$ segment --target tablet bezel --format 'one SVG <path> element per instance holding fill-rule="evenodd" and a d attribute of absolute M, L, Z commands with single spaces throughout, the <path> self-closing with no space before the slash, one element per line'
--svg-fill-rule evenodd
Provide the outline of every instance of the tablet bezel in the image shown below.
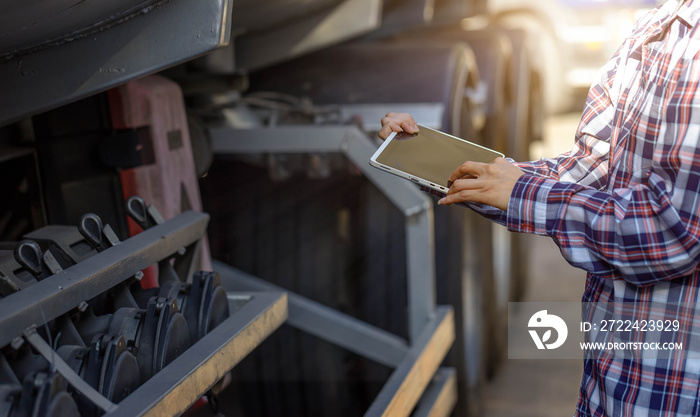
<path fill-rule="evenodd" d="M 398 132 L 392 132 L 375 152 L 370 159 L 370 165 L 421 185 L 437 191 L 441 193 L 446 193 L 450 188 L 432 182 L 417 175 L 409 173 L 378 161 L 376 160 L 388 146 L 391 141 L 393 141 Z M 420 125 L 419 129 L 426 129 L 438 133 L 444 137 L 455 140 L 466 145 L 483 149 L 494 153 L 494 159 L 497 157 L 505 157 L 502 153 L 489 148 L 443 132 Z"/>

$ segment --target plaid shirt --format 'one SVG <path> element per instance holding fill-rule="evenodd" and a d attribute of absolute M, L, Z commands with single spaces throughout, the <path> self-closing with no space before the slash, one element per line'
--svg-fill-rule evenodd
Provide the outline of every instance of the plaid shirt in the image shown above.
<path fill-rule="evenodd" d="M 556 158 L 517 164 L 526 173 L 516 183 L 506 213 L 487 206 L 473 206 L 477 211 L 517 232 L 533 233 L 552 237 L 569 263 L 588 272 L 583 298 L 584 306 L 597 302 L 625 301 L 640 305 L 648 301 L 675 303 L 696 307 L 700 293 L 700 115 L 700 34 L 697 30 L 700 17 L 700 0 L 688 0 L 683 4 L 670 0 L 641 19 L 632 34 L 599 73 L 599 80 L 591 87 L 572 150 Z M 609 359 L 584 359 L 584 372 L 576 416 L 699 416 L 700 360 L 629 361 Z"/>

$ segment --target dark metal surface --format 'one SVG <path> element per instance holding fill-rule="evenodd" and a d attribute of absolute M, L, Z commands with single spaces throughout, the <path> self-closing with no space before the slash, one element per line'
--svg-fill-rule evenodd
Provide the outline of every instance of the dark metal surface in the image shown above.
<path fill-rule="evenodd" d="M 342 3 L 343 0 L 267 0 L 263 2 L 256 0 L 235 0 L 233 10 L 232 24 L 236 32 L 251 32 L 258 31 L 303 17 L 328 7 Z"/>
<path fill-rule="evenodd" d="M 231 29 L 230 25 L 232 0 L 172 0 L 158 3 L 158 7 L 146 7 L 131 17 L 100 31 L 74 39 L 69 42 L 38 49 L 0 62 L 0 125 L 44 111 L 115 86 L 134 78 L 146 75 L 203 54 L 228 43 Z M 86 4 L 100 3 L 91 1 Z M 37 1 L 28 3 L 36 5 Z"/>
<path fill-rule="evenodd" d="M 161 259 L 174 255 L 183 244 L 188 245 L 198 240 L 204 235 L 209 217 L 206 213 L 186 212 L 181 215 L 148 230 L 120 244 L 105 250 L 51 277 L 4 298 L 0 306 L 0 346 L 5 346 L 31 326 L 53 319 L 73 309 L 83 301 L 88 300 L 111 288 Z"/>
<path fill-rule="evenodd" d="M 201 396 L 205 394 L 211 387 L 285 321 L 287 317 L 287 298 L 285 293 L 249 293 L 247 294 L 229 294 L 229 307 L 233 314 L 120 403 L 116 409 L 106 414 L 105 417 L 174 416 L 182 413 Z"/>
<path fill-rule="evenodd" d="M 408 345 L 403 339 L 390 333 L 294 293 L 289 293 L 289 317 L 288 324 L 306 332 L 387 366 L 394 367 L 398 365 L 408 350 Z M 222 284 L 228 291 L 285 291 L 284 289 L 261 279 L 254 277 L 228 265 L 215 260 L 213 264 L 220 275 Z"/>
<path fill-rule="evenodd" d="M 92 248 L 75 227 L 62 225 L 49 225 L 24 235 L 24 238 L 43 244 L 50 248 L 55 248 L 56 252 L 62 257 L 62 261 L 67 264 L 74 264 L 86 259 L 94 254 Z"/>
<path fill-rule="evenodd" d="M 58 372 L 78 391 L 90 398 L 91 401 L 102 410 L 107 411 L 115 410 L 116 405 L 100 394 L 96 389 L 92 387 L 73 371 L 71 367 L 56 354 L 52 348 L 33 328 L 24 333 L 25 338 L 30 344 L 30 345 L 55 367 Z"/>
<path fill-rule="evenodd" d="M 131 14 L 136 13 L 161 0 L 29 0 L 21 2 L 4 2 L 0 7 L 0 60 L 8 59 L 8 55 L 20 55 L 29 49 L 49 46 L 71 41 L 83 33 L 107 28 L 116 21 L 127 18 Z"/>
<path fill-rule="evenodd" d="M 381 23 L 381 14 L 382 0 L 345 0 L 333 7 L 314 13 L 309 13 L 284 25 L 280 25 L 258 33 L 243 34 L 234 39 L 235 61 L 237 69 L 252 70 L 287 60 L 300 55 L 348 40 L 378 28 Z"/>

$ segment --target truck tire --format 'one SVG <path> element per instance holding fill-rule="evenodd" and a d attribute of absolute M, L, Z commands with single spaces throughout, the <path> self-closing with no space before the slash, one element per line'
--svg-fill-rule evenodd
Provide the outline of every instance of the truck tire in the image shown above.
<path fill-rule="evenodd" d="M 486 97 L 486 121 L 480 133 L 484 144 L 507 155 L 510 138 L 508 128 L 509 119 L 508 109 L 512 101 L 512 47 L 508 38 L 500 31 L 491 29 L 475 31 L 465 31 L 458 27 L 438 30 L 428 34 L 433 39 L 438 39 L 444 42 L 466 42 L 474 52 L 479 72 L 488 87 L 488 93 Z M 506 347 L 507 327 L 507 295 L 509 291 L 509 275 L 512 265 L 510 236 L 501 226 L 489 224 L 491 240 L 482 244 L 492 246 L 491 256 L 487 258 L 492 260 L 492 274 L 482 277 L 483 307 L 484 324 L 482 334 L 483 364 L 486 378 L 492 377 L 503 359 Z"/>
<path fill-rule="evenodd" d="M 532 67 L 524 31 L 509 30 L 493 25 L 484 29 L 476 30 L 465 30 L 459 27 L 443 28 L 431 31 L 427 36 L 446 41 L 467 42 L 475 54 L 482 80 L 487 83 L 486 121 L 481 132 L 485 144 L 518 161 L 529 160 L 530 130 L 537 126 L 531 117 L 542 113 L 530 111 L 532 87 L 531 80 Z M 507 335 L 507 302 L 521 299 L 527 281 L 527 258 L 523 237 L 509 232 L 501 226 L 493 225 L 493 255 L 494 280 L 484 281 L 484 311 L 487 328 L 492 330 L 485 332 L 485 359 L 487 377 L 493 376 L 505 355 Z"/>

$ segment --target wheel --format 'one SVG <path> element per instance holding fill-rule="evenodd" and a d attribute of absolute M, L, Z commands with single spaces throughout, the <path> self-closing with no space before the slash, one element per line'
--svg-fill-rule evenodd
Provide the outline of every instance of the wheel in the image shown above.
<path fill-rule="evenodd" d="M 512 46 L 509 39 L 502 31 L 495 29 L 475 31 L 465 31 L 458 28 L 443 30 L 433 35 L 441 39 L 466 42 L 474 52 L 481 80 L 486 83 L 487 87 L 485 123 L 480 133 L 484 144 L 507 155 L 512 148 L 509 127 L 509 108 L 513 101 Z M 507 335 L 507 304 L 510 285 L 510 274 L 513 263 L 511 248 L 511 236 L 500 226 L 487 223 L 478 234 L 482 245 L 489 246 L 490 250 L 485 258 L 491 260 L 490 273 L 481 276 L 483 326 L 481 332 L 483 358 L 482 363 L 483 371 L 487 379 L 494 376 L 505 355 Z"/>

